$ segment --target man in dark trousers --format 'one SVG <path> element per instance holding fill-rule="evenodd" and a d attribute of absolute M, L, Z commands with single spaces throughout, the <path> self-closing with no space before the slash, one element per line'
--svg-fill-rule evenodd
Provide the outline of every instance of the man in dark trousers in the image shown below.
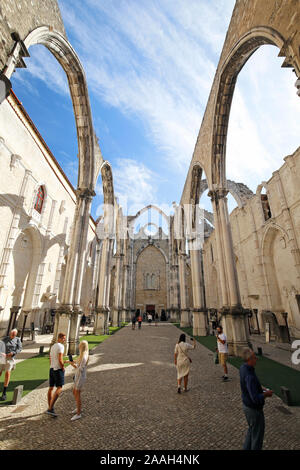
<path fill-rule="evenodd" d="M 257 358 L 253 350 L 249 348 L 245 348 L 243 352 L 243 358 L 245 363 L 240 367 L 240 382 L 242 395 L 243 409 L 249 426 L 243 448 L 245 450 L 261 450 L 263 445 L 265 426 L 263 407 L 265 403 L 265 398 L 272 396 L 273 392 L 270 390 L 262 387 L 255 373 L 255 367 L 257 360 Z"/>
<path fill-rule="evenodd" d="M 7 400 L 6 391 L 10 381 L 11 371 L 15 369 L 16 362 L 14 358 L 18 353 L 22 351 L 22 344 L 20 338 L 16 336 L 18 332 L 17 329 L 13 329 L 7 337 L 1 339 L 5 346 L 5 359 L 0 366 L 0 377 L 3 371 L 5 371 L 5 377 L 3 391 L 2 395 L 0 398 L 1 402 Z"/>

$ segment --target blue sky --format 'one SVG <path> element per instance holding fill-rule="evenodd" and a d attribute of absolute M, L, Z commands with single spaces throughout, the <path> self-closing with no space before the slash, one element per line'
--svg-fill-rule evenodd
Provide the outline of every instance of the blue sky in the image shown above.
<path fill-rule="evenodd" d="M 234 0 L 88 0 L 82 2 L 69 0 L 58 0 L 68 38 L 82 62 L 86 72 L 95 129 L 104 158 L 112 164 L 115 189 L 121 203 L 132 214 L 145 205 L 153 203 L 167 210 L 173 201 L 179 201 L 204 111 L 234 5 Z M 293 152 L 299 144 L 300 101 L 294 86 L 297 77 L 291 70 L 280 68 L 283 59 L 277 57 L 278 50 L 271 46 L 263 46 L 251 57 L 239 75 L 230 118 L 227 151 L 227 177 L 245 183 L 254 191 L 261 180 L 268 180 L 283 163 L 283 157 Z M 50 53 L 42 46 L 33 46 L 30 50 L 31 58 L 26 60 L 29 69 L 16 71 L 12 79 L 14 90 L 73 184 L 77 183 L 77 147 L 74 117 L 66 79 L 62 70 Z M 91 213 L 95 217 L 101 213 L 101 180 L 99 179 Z M 210 202 L 204 197 L 202 203 L 211 211 Z M 230 197 L 230 209 L 234 206 Z"/>

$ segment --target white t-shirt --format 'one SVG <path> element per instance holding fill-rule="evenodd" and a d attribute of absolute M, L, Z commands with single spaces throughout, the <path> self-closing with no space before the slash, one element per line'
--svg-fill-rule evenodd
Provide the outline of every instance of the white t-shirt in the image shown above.
<path fill-rule="evenodd" d="M 51 363 L 50 361 L 50 368 L 52 368 L 55 370 L 61 369 L 61 365 L 60 365 L 58 356 L 60 352 L 61 353 L 64 354 L 64 345 L 61 343 L 56 343 L 52 346 L 50 354 Z"/>
<path fill-rule="evenodd" d="M 218 347 L 218 351 L 221 353 L 228 353 L 227 339 L 225 334 L 223 333 L 218 335 L 221 340 L 225 341 L 225 344 L 223 344 L 219 341 L 217 341 Z"/>

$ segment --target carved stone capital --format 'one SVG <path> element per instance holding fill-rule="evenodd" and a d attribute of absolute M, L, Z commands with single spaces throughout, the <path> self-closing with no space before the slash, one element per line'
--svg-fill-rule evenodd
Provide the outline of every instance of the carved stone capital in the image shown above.
<path fill-rule="evenodd" d="M 91 200 L 96 194 L 94 190 L 89 188 L 80 188 L 76 189 L 76 194 L 77 198 L 84 199 L 89 199 Z"/>
<path fill-rule="evenodd" d="M 220 200 L 221 199 L 226 198 L 227 195 L 229 191 L 227 190 L 229 189 L 221 188 L 216 188 L 218 189 L 210 190 L 208 193 L 208 197 L 210 197 L 213 203 L 214 200 L 216 202 Z"/>

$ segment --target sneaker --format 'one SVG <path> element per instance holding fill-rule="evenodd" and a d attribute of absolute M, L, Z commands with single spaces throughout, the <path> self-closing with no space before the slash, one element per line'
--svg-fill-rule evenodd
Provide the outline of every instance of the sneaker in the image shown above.
<path fill-rule="evenodd" d="M 7 395 L 6 394 L 2 394 L 2 396 L 0 398 L 1 401 L 6 401 L 7 397 Z"/>
<path fill-rule="evenodd" d="M 73 415 L 76 413 L 77 413 L 77 408 L 76 408 L 70 413 Z"/>
<path fill-rule="evenodd" d="M 181 393 L 181 388 L 179 387 L 178 386 L 177 393 Z"/>
<path fill-rule="evenodd" d="M 49 408 L 46 412 L 48 414 L 52 416 L 53 417 L 57 417 L 57 415 L 54 410 L 55 409 L 50 410 Z"/>
<path fill-rule="evenodd" d="M 187 392 L 191 390 L 188 388 L 183 390 L 185 391 L 183 392 Z"/>
<path fill-rule="evenodd" d="M 73 421 L 77 420 L 81 418 L 81 414 L 77 415 L 79 414 L 74 415 L 71 419 L 71 421 Z"/>
<path fill-rule="evenodd" d="M 228 381 L 228 376 L 223 376 L 223 381 Z"/>

